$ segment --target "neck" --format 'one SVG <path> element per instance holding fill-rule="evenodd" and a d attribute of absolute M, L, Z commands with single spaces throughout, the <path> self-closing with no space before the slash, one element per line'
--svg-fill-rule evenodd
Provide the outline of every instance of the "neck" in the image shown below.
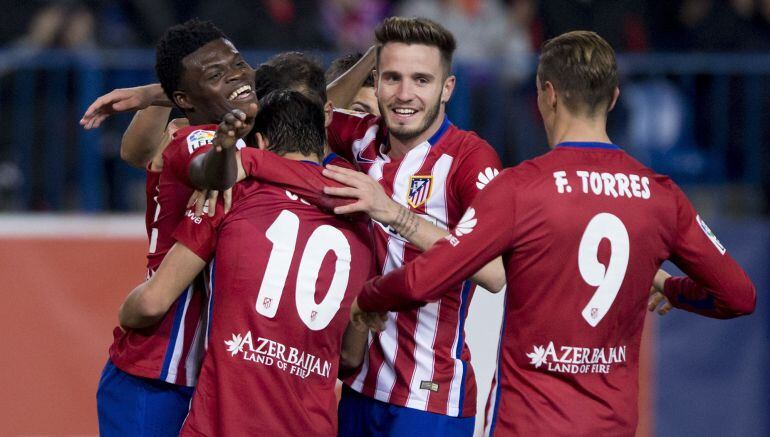
<path fill-rule="evenodd" d="M 297 161 L 309 161 L 317 163 L 320 165 L 322 161 L 321 161 L 320 157 L 316 154 L 310 154 L 306 155 L 298 152 L 290 152 L 280 155 L 284 158 Z"/>
<path fill-rule="evenodd" d="M 606 115 L 593 117 L 576 116 L 571 114 L 565 113 L 559 114 L 557 113 L 551 129 L 548 130 L 547 134 L 549 145 L 552 149 L 561 142 L 593 142 L 612 143 L 606 132 Z"/>
<path fill-rule="evenodd" d="M 417 146 L 428 140 L 430 138 L 439 130 L 445 118 L 445 114 L 444 105 L 442 104 L 435 120 L 424 132 L 417 136 L 404 140 L 399 139 L 390 134 L 389 135 L 389 143 L 390 149 L 387 155 L 393 158 L 398 158 L 402 157 Z"/>

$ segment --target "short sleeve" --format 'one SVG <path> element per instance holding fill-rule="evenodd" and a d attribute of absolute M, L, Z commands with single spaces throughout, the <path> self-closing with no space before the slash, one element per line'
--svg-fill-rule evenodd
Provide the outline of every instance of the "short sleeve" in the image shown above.
<path fill-rule="evenodd" d="M 209 262 L 213 258 L 217 242 L 217 231 L 224 218 L 223 205 L 219 204 L 217 208 L 217 214 L 213 217 L 209 217 L 205 214 L 199 217 L 194 216 L 194 210 L 190 209 L 187 210 L 183 219 L 179 224 L 173 234 L 173 238 L 178 242 L 182 244 L 192 251 L 204 261 Z"/>

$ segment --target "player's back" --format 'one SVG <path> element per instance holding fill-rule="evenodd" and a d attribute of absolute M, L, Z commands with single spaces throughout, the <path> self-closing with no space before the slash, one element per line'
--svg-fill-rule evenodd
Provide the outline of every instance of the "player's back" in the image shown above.
<path fill-rule="evenodd" d="M 218 225 L 218 239 L 212 277 L 213 306 L 208 349 L 201 372 L 199 384 L 183 434 L 228 435 L 332 435 L 336 433 L 336 400 L 334 389 L 338 369 L 342 335 L 348 323 L 350 304 L 371 272 L 370 234 L 367 224 L 338 218 L 309 205 L 295 195 L 277 187 L 247 181 L 238 186 L 232 211 Z"/>
<path fill-rule="evenodd" d="M 637 420 L 639 346 L 649 288 L 659 266 L 670 254 L 677 237 L 681 193 L 668 178 L 654 174 L 615 146 L 596 143 L 570 143 L 501 175 L 515 190 L 512 250 L 504 254 L 509 290 L 507 300 L 498 392 L 491 426 L 497 435 L 633 435 Z"/>

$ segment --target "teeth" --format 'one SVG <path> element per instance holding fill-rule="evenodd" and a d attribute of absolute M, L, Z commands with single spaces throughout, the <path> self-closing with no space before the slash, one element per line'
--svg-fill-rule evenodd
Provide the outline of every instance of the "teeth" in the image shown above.
<path fill-rule="evenodd" d="M 407 115 L 411 115 L 417 112 L 413 109 L 400 108 L 397 108 L 393 110 L 398 114 Z"/>
<path fill-rule="evenodd" d="M 228 100 L 233 100 L 239 96 L 240 94 L 251 91 L 251 87 L 248 85 L 243 85 L 234 91 L 229 95 Z"/>

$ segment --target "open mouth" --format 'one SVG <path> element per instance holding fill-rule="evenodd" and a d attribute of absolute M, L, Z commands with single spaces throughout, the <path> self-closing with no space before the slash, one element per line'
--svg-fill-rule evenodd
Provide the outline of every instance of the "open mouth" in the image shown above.
<path fill-rule="evenodd" d="M 249 85 L 243 85 L 232 92 L 228 97 L 228 101 L 242 100 L 246 100 L 251 98 L 252 91 L 252 87 Z"/>
<path fill-rule="evenodd" d="M 397 107 L 391 109 L 394 114 L 395 114 L 397 118 L 402 119 L 408 119 L 415 115 L 418 111 L 413 108 L 409 108 Z"/>

